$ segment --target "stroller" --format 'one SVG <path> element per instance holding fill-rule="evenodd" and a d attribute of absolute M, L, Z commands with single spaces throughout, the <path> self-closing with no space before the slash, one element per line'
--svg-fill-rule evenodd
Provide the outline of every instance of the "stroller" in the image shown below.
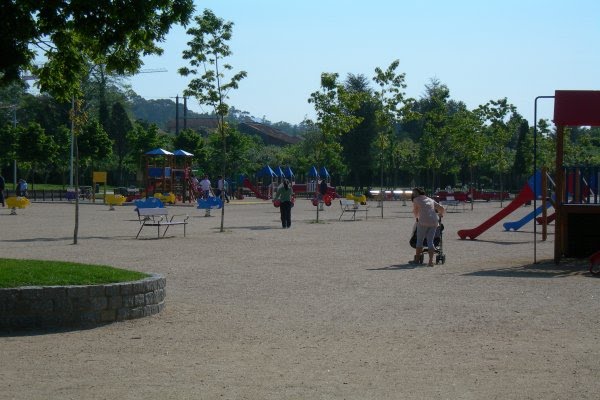
<path fill-rule="evenodd" d="M 439 217 L 439 224 L 436 230 L 434 238 L 434 246 L 435 260 L 436 264 L 444 264 L 446 259 L 445 255 L 443 251 L 443 234 L 444 226 L 441 221 L 441 217 Z M 413 228 L 413 232 L 409 242 L 412 248 L 416 248 L 417 242 L 417 224 L 415 223 Z M 426 239 L 424 239 L 423 244 L 423 251 L 420 256 L 419 262 L 422 264 L 424 261 L 424 254 L 429 251 L 427 244 Z"/>

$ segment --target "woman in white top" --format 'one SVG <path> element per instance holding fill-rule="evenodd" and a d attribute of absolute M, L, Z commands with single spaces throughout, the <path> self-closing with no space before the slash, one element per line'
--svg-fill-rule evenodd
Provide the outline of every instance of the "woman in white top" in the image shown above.
<path fill-rule="evenodd" d="M 434 239 L 437 228 L 439 224 L 439 217 L 443 216 L 445 209 L 441 205 L 425 195 L 425 191 L 421 188 L 414 188 L 412 194 L 411 199 L 413 203 L 413 213 L 417 221 L 417 238 L 416 253 L 412 263 L 420 263 L 420 258 L 423 251 L 423 243 L 426 238 L 427 243 L 429 258 L 428 266 L 433 267 L 433 260 L 435 248 L 434 245 Z"/>

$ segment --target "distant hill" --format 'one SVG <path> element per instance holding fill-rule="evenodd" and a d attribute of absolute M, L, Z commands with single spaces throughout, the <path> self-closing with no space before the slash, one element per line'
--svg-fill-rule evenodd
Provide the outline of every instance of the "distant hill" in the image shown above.
<path fill-rule="evenodd" d="M 129 101 L 134 119 L 156 124 L 160 129 L 170 132 L 175 132 L 176 108 L 176 102 L 172 99 L 155 99 L 147 100 L 140 96 L 134 93 L 129 95 Z M 238 110 L 231 106 L 228 120 L 239 124 L 243 124 L 247 123 L 247 133 L 253 133 L 250 127 L 253 123 L 260 127 L 260 130 L 264 132 L 270 131 L 266 135 L 276 140 L 278 134 L 282 134 L 292 137 L 291 142 L 295 142 L 294 138 L 303 134 L 306 130 L 306 126 L 302 125 L 292 125 L 283 121 L 272 123 L 270 121 L 253 117 L 247 112 Z M 179 111 L 179 129 L 184 129 L 184 125 L 191 127 L 198 124 L 191 121 L 200 120 L 206 121 L 213 119 L 214 115 L 204 113 L 202 114 L 187 110 L 187 120 L 184 124 L 184 111 L 183 98 L 180 98 L 178 107 Z M 283 138 L 283 142 L 290 142 L 287 138 Z M 266 127 L 272 127 L 271 131 Z"/>

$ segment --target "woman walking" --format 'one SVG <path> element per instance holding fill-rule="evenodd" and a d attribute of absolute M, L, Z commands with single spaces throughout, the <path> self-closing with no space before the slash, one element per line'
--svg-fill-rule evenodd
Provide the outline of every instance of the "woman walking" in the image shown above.
<path fill-rule="evenodd" d="M 416 252 L 414 260 L 410 263 L 419 264 L 423 250 L 423 244 L 426 238 L 427 244 L 429 258 L 428 266 L 433 267 L 433 259 L 435 250 L 434 243 L 435 234 L 439 224 L 439 217 L 443 216 L 445 209 L 441 205 L 425 195 L 425 191 L 421 188 L 414 188 L 411 197 L 413 204 L 413 213 L 417 221 L 417 233 Z"/>
<path fill-rule="evenodd" d="M 280 211 L 282 226 L 283 229 L 290 228 L 291 224 L 291 209 L 293 205 L 292 201 L 293 195 L 293 191 L 290 183 L 288 179 L 285 179 L 282 184 L 278 187 L 274 200 L 278 200 L 280 203 Z"/>

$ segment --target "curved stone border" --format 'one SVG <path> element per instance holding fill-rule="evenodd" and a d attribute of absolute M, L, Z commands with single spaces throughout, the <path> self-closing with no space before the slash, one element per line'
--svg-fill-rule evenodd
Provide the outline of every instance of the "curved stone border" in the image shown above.
<path fill-rule="evenodd" d="M 164 307 L 166 279 L 162 275 L 153 274 L 149 277 L 138 281 L 99 285 L 81 286 L 38 286 L 0 289 L 0 329 L 20 329 L 88 326 L 93 326 L 118 321 L 139 318 L 159 313 Z"/>

